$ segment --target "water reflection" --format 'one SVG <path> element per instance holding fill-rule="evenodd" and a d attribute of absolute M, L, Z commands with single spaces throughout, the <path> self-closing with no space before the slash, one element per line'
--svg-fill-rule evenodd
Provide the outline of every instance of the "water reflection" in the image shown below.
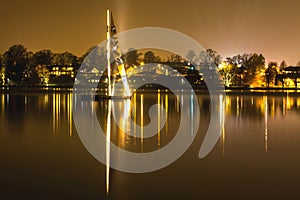
<path fill-rule="evenodd" d="M 225 106 L 226 102 L 225 101 L 227 100 L 224 100 L 224 96 L 222 95 L 219 96 L 219 99 L 220 103 L 219 101 L 220 109 L 219 107 L 220 111 L 219 109 L 220 117 L 220 140 L 222 152 L 223 157 L 225 153 Z"/>
<path fill-rule="evenodd" d="M 269 151 L 268 150 L 268 97 L 266 96 L 263 97 L 264 101 L 264 108 L 265 108 L 264 113 L 265 119 L 264 117 L 265 121 L 265 124 L 264 139 L 265 152 Z M 274 105 L 273 103 L 272 105 Z M 274 101 L 273 102 L 274 104 Z"/>
<path fill-rule="evenodd" d="M 11 129 L 16 128 L 16 125 L 10 126 L 13 122 L 17 124 L 25 125 L 33 120 L 36 124 L 33 126 L 40 126 L 41 130 L 49 127 L 43 127 L 38 123 L 45 118 L 49 118 L 51 115 L 51 120 L 47 123 L 51 123 L 52 131 L 51 131 L 54 135 L 60 133 L 67 133 L 71 138 L 73 134 L 72 107 L 72 93 L 47 93 L 45 94 L 0 94 L 0 102 L 1 122 L 3 126 Z"/>
<path fill-rule="evenodd" d="M 175 107 L 177 103 L 176 96 L 160 91 L 155 92 L 157 93 L 134 93 L 132 100 L 117 100 L 112 103 L 109 101 L 98 101 L 92 103 L 96 111 L 100 125 L 105 132 L 107 132 L 107 122 L 111 118 L 107 119 L 105 113 L 109 113 L 110 104 L 111 104 L 111 108 L 117 116 L 111 120 L 111 141 L 118 146 L 127 150 L 139 153 L 144 153 L 156 150 L 169 143 L 175 135 L 179 125 L 180 114 L 174 111 L 175 110 L 170 111 L 169 106 L 171 105 Z M 150 108 L 154 105 L 157 105 L 155 111 L 155 115 L 153 119 L 150 119 L 149 112 Z M 149 137 L 145 137 L 145 131 L 149 131 L 153 132 L 153 136 Z M 182 101 L 187 101 L 188 97 L 181 98 Z M 164 113 L 162 111 L 159 107 L 164 107 Z M 172 129 L 168 128 L 172 123 Z M 166 123 L 161 124 L 165 119 Z M 83 106 L 83 110 L 87 107 Z M 167 116 L 163 117 L 163 113 Z M 190 116 L 191 120 L 194 116 Z M 188 105 L 189 102 L 184 102 Z"/>
<path fill-rule="evenodd" d="M 96 113 L 101 126 L 105 131 L 108 137 L 106 144 L 106 179 L 106 191 L 110 191 L 110 184 L 113 172 L 110 168 L 110 141 L 125 150 L 140 153 L 150 152 L 162 148 L 172 140 L 178 130 L 180 119 L 180 102 L 184 104 L 184 109 L 188 109 L 189 115 L 187 120 L 193 132 L 195 114 L 194 110 L 195 106 L 193 96 L 188 93 L 182 93 L 179 97 L 164 91 L 157 91 L 152 93 L 134 93 L 132 99 L 112 104 L 112 101 L 101 101 L 91 102 L 85 101 L 75 102 L 83 111 L 89 103 L 93 105 L 91 113 Z M 238 156 L 238 152 L 244 149 L 270 154 L 279 149 L 286 149 L 300 139 L 298 135 L 300 111 L 300 97 L 294 93 L 270 94 L 259 93 L 243 95 L 229 94 L 225 96 L 219 96 L 219 122 L 221 127 L 219 144 L 215 148 L 213 153 L 223 156 Z M 48 92 L 50 93 L 12 94 L 0 93 L 0 135 L 4 144 L 3 138 L 23 135 L 27 138 L 38 138 L 42 135 L 49 135 L 53 138 L 67 138 L 67 141 L 73 141 L 77 134 L 73 126 L 72 111 L 72 103 L 73 94 L 68 92 Z M 209 122 L 210 114 L 210 97 L 205 94 L 199 94 L 197 98 L 200 108 L 200 120 L 201 126 L 197 134 L 204 135 Z M 149 110 L 154 103 L 164 108 L 166 117 L 166 124 L 161 124 L 161 118 L 163 113 L 161 109 L 156 109 L 156 117 L 152 119 L 157 125 L 154 130 L 157 134 L 146 139 L 144 127 L 150 123 Z M 117 124 L 113 119 L 111 110 L 116 109 L 122 110 L 121 116 L 130 118 L 133 122 L 120 118 Z M 132 137 L 124 132 L 132 132 Z M 33 129 L 39 130 L 33 135 Z M 200 144 L 195 148 L 198 152 Z M 65 145 L 63 149 L 68 149 Z"/>
<path fill-rule="evenodd" d="M 111 105 L 111 101 L 108 101 L 108 110 L 107 119 L 106 136 L 107 134 L 106 141 L 106 190 L 107 194 L 109 192 L 109 188 L 110 172 L 110 147 L 111 129 L 111 109 L 112 111 Z"/>
<path fill-rule="evenodd" d="M 121 115 L 125 118 L 129 117 L 134 123 L 124 120 L 120 118 L 118 123 L 110 122 L 110 119 L 105 112 L 109 111 L 112 105 L 106 101 L 93 102 L 92 111 L 97 113 L 99 122 L 106 131 L 109 127 L 106 123 L 111 123 L 111 132 L 117 133 L 111 138 L 114 143 L 123 148 L 138 152 L 148 152 L 162 147 L 168 143 L 173 137 L 178 127 L 180 112 L 180 101 L 189 108 L 190 118 L 190 126 L 193 127 L 194 109 L 194 103 L 193 96 L 188 94 L 183 94 L 177 97 L 167 92 L 158 91 L 155 93 L 134 93 L 133 98 L 124 102 L 119 102 L 118 107 L 122 108 L 123 112 Z M 268 143 L 269 121 L 279 118 L 283 118 L 289 115 L 300 115 L 300 99 L 293 94 L 271 95 L 228 95 L 219 97 L 220 105 L 220 114 L 219 119 L 221 128 L 220 139 L 223 154 L 225 143 L 225 137 L 227 118 L 230 118 L 230 124 L 233 118 L 237 125 L 244 121 L 250 121 L 260 122 L 264 125 L 263 134 L 265 151 L 268 151 Z M 68 137 L 72 137 L 74 133 L 73 127 L 72 110 L 72 93 L 54 93 L 36 94 L 0 94 L 0 98 L 1 124 L 11 123 L 10 119 L 14 119 L 19 123 L 23 123 L 31 119 L 27 116 L 35 115 L 36 117 L 43 116 L 52 116 L 52 132 L 54 135 L 60 133 L 68 133 Z M 155 138 L 144 138 L 144 127 L 150 123 L 150 119 L 148 113 L 150 107 L 155 104 L 164 108 L 167 119 L 165 124 L 161 124 L 161 118 L 162 114 L 160 109 L 156 110 L 157 115 L 155 120 L 157 125 Z M 201 117 L 209 118 L 209 104 L 210 100 L 208 95 L 198 95 L 198 100 L 201 110 Z M 86 102 L 76 102 L 80 104 L 83 110 Z M 133 136 L 123 133 L 127 131 L 131 131 Z M 140 133 L 137 128 L 137 125 L 141 126 Z M 137 140 L 137 134 L 140 134 L 140 140 Z M 144 146 L 146 141 L 148 145 Z"/>

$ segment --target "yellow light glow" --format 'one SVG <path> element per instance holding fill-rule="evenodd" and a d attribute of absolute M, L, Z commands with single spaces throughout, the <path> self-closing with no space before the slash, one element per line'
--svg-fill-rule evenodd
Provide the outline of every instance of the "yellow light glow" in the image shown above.
<path fill-rule="evenodd" d="M 160 148 L 161 133 L 160 129 L 161 129 L 160 119 L 162 118 L 160 118 L 161 114 L 160 110 L 161 102 L 160 104 L 161 97 L 160 90 L 158 90 L 158 100 L 157 98 L 158 104 L 158 110 L 157 114 L 158 118 L 158 126 L 157 128 L 158 132 L 157 136 L 158 134 L 158 142 L 157 140 L 158 144 L 158 148 Z"/>
<path fill-rule="evenodd" d="M 134 121 L 134 145 L 136 145 L 136 136 L 137 122 L 137 116 L 136 118 L 137 111 L 137 109 L 136 105 L 137 107 L 136 102 L 136 92 L 134 92 L 134 98 L 133 102 L 134 106 L 133 105 L 134 109 L 134 117 L 133 115 Z"/>
<path fill-rule="evenodd" d="M 264 98 L 264 106 L 265 110 L 264 108 L 265 122 L 265 127 L 264 138 L 265 148 L 265 152 L 269 151 L 268 150 L 268 97 L 266 96 L 262 97 Z"/>
<path fill-rule="evenodd" d="M 140 122 L 141 126 L 141 153 L 143 153 L 143 144 L 144 140 L 143 135 L 144 137 L 143 130 L 144 129 L 143 125 L 144 127 L 143 123 L 143 119 L 144 115 L 143 110 L 143 105 L 144 97 L 142 93 L 141 95 L 141 101 L 140 99 L 141 103 L 141 124 Z"/>
<path fill-rule="evenodd" d="M 106 190 L 108 194 L 109 192 L 109 185 L 110 163 L 110 146 L 111 130 L 111 102 L 109 99 L 108 104 L 108 112 L 107 121 L 106 138 Z"/>
<path fill-rule="evenodd" d="M 166 115 L 168 118 L 168 93 L 166 93 L 165 98 L 165 105 Z M 167 120 L 165 125 L 166 127 L 166 134 L 168 131 L 168 121 Z"/>

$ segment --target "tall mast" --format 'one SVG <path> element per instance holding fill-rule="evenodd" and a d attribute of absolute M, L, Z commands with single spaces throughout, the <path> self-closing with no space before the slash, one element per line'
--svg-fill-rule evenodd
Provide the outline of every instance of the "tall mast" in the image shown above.
<path fill-rule="evenodd" d="M 108 78 L 108 96 L 113 96 L 114 90 L 114 81 L 112 75 L 111 65 L 110 60 L 112 55 L 113 56 L 117 66 L 119 73 L 120 76 L 123 83 L 124 88 L 125 96 L 130 96 L 130 91 L 127 79 L 124 63 L 122 59 L 122 54 L 120 49 L 118 45 L 118 41 L 116 37 L 114 37 L 117 32 L 116 33 L 116 28 L 113 21 L 112 12 L 109 10 L 107 10 L 107 58 Z"/>
<path fill-rule="evenodd" d="M 108 78 L 108 96 L 112 96 L 111 79 L 111 65 L 110 61 L 111 55 L 110 56 L 111 50 L 111 17 L 110 10 L 107 10 L 107 62 Z"/>

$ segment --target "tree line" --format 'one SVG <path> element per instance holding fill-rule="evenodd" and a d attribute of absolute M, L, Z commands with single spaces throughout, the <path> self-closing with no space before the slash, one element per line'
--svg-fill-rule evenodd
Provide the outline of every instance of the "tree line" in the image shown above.
<path fill-rule="evenodd" d="M 284 85 L 284 76 L 279 76 L 284 73 L 284 68 L 288 67 L 284 60 L 279 64 L 275 61 L 273 61 L 266 63 L 265 57 L 261 54 L 256 53 L 240 54 L 230 57 L 226 57 L 224 60 L 216 51 L 211 49 L 207 49 L 206 52 L 201 52 L 198 56 L 194 51 L 189 51 L 187 55 L 187 59 L 192 60 L 200 66 L 209 66 L 214 65 L 217 71 L 221 76 L 221 78 L 225 86 L 229 87 L 236 86 L 250 86 L 250 85 L 258 87 L 268 87 L 276 85 Z M 300 66 L 300 60 L 298 64 Z"/>
<path fill-rule="evenodd" d="M 187 52 L 186 58 L 187 60 L 178 55 L 170 55 L 166 61 L 157 55 L 152 51 L 147 51 L 143 53 L 133 49 L 129 49 L 127 54 L 122 56 L 126 68 L 133 66 L 137 66 L 143 63 L 187 63 L 188 61 L 203 68 L 215 66 L 215 70 L 219 72 L 225 86 L 242 86 L 255 84 L 259 86 L 265 85 L 266 86 L 274 85 L 281 82 L 282 84 L 282 80 L 276 80 L 277 75 L 280 74 L 287 65 L 285 61 L 282 61 L 280 65 L 273 61 L 268 63 L 267 67 L 266 67 L 264 55 L 255 53 L 247 54 L 241 54 L 223 59 L 215 50 L 209 49 L 205 51 L 196 53 L 197 52 L 191 51 Z M 92 47 L 83 55 L 79 57 L 69 52 L 55 53 L 48 49 L 35 52 L 29 51 L 22 45 L 17 44 L 10 47 L 7 51 L 0 55 L 0 85 L 6 84 L 13 85 L 31 85 L 44 84 L 48 83 L 50 76 L 50 67 L 57 66 L 71 66 L 75 71 L 79 69 L 86 56 L 95 48 Z"/>
<path fill-rule="evenodd" d="M 54 53 L 50 50 L 42 50 L 35 52 L 29 51 L 22 45 L 12 45 L 2 56 L 0 53 L 0 63 L 2 67 L 1 72 L 1 78 L 0 82 L 13 85 L 21 85 L 34 84 L 45 83 L 49 77 L 49 66 L 57 65 L 62 66 L 72 66 L 78 69 L 81 64 L 82 58 L 75 55 L 69 52 L 59 53 Z"/>
<path fill-rule="evenodd" d="M 79 57 L 67 51 L 62 53 L 55 53 L 50 50 L 46 49 L 35 52 L 29 51 L 27 49 L 24 45 L 17 44 L 10 47 L 7 51 L 0 55 L 0 85 L 6 84 L 11 85 L 32 85 L 43 84 L 47 83 L 50 77 L 50 68 L 54 66 L 70 66 L 76 71 L 79 69 L 82 63 L 87 56 L 95 47 L 95 46 L 88 49 L 86 53 Z M 162 61 L 160 57 L 155 55 L 155 53 L 151 51 L 147 51 L 146 53 L 140 53 L 136 50 L 129 50 L 129 52 L 125 55 L 123 57 L 126 67 L 129 67 L 135 65 L 139 65 L 142 61 L 145 63 L 158 62 Z"/>

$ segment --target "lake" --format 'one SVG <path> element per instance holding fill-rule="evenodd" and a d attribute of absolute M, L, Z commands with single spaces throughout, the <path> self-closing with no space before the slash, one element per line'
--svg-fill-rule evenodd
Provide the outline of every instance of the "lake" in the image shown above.
<path fill-rule="evenodd" d="M 0 195 L 1 199 L 126 199 L 130 200 L 147 199 L 214 199 L 218 198 L 235 199 L 296 199 L 300 197 L 298 190 L 300 183 L 300 132 L 300 97 L 297 92 L 269 93 L 260 92 L 254 93 L 243 93 L 233 92 L 221 97 L 220 116 L 219 122 L 221 127 L 219 140 L 211 152 L 203 160 L 198 157 L 199 150 L 210 123 L 210 98 L 208 94 L 196 94 L 199 105 L 198 117 L 193 111 L 195 106 L 188 91 L 176 96 L 166 91 L 138 92 L 123 105 L 121 101 L 115 105 L 126 111 L 133 122 L 120 119 L 119 123 L 113 120 L 110 125 L 112 143 L 125 150 L 138 153 L 145 153 L 162 149 L 174 139 L 180 125 L 180 113 L 186 109 L 189 116 L 185 123 L 191 123 L 190 127 L 194 126 L 194 118 L 199 117 L 199 127 L 193 143 L 180 158 L 165 168 L 152 172 L 139 174 L 122 172 L 107 167 L 92 156 L 81 142 L 72 116 L 74 104 L 78 104 L 82 112 L 91 107 L 101 127 L 107 132 L 109 100 L 73 102 L 73 92 L 53 90 L 46 92 L 36 92 L 0 93 Z M 143 139 L 134 135 L 138 125 L 142 127 L 150 123 L 149 110 L 153 104 L 158 104 L 164 107 L 166 118 L 165 124 L 160 124 L 159 119 L 162 113 L 157 110 L 157 124 L 154 130 L 157 134 L 152 137 Z M 124 131 L 131 131 L 133 136 L 126 135 Z M 179 107 L 182 102 L 184 107 Z M 127 105 L 127 110 L 123 107 Z"/>

